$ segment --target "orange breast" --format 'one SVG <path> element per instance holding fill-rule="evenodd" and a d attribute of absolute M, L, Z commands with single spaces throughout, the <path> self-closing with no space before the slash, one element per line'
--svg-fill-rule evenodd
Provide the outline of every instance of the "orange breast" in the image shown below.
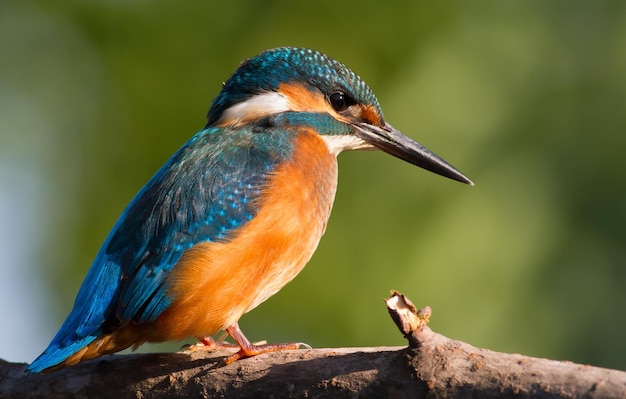
<path fill-rule="evenodd" d="M 298 274 L 312 255 L 326 227 L 335 195 L 337 180 L 337 158 L 330 154 L 322 139 L 312 130 L 304 129 L 295 145 L 293 160 L 278 167 L 260 196 L 260 208 L 255 218 L 244 226 L 231 241 L 223 243 L 216 242 L 199 244 L 187 251 L 172 272 L 170 293 L 175 299 L 173 303 L 152 325 L 144 341 L 177 340 L 192 336 L 200 337 L 210 335 L 235 323 L 243 314 L 252 309 L 278 291 Z"/>

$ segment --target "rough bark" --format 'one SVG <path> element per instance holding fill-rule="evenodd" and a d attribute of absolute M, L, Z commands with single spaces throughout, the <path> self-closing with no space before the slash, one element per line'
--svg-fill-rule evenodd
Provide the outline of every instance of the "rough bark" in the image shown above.
<path fill-rule="evenodd" d="M 429 307 L 418 311 L 403 295 L 395 293 L 387 303 L 390 314 L 410 343 L 407 347 L 349 348 L 302 350 L 270 353 L 224 365 L 220 362 L 230 351 L 205 352 L 201 351 L 163 354 L 142 354 L 108 356 L 48 374 L 24 375 L 25 365 L 0 361 L 0 398 L 67 398 L 71 397 L 146 398 L 179 397 L 226 398 L 252 398 L 261 397 L 284 398 L 357 398 L 466 398 L 536 397 L 541 398 L 626 397 L 626 372 L 564 362 L 496 352 L 476 348 L 433 332 L 426 326 L 430 312 Z"/>

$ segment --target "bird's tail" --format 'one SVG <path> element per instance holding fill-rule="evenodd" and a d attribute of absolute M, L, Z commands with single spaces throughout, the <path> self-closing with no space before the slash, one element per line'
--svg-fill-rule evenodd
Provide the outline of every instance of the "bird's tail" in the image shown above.
<path fill-rule="evenodd" d="M 96 340 L 97 336 L 88 336 L 73 342 L 68 345 L 64 346 L 55 339 L 51 343 L 45 351 L 27 367 L 26 372 L 31 373 L 47 372 L 52 371 L 74 364 L 86 359 L 82 358 L 90 345 Z"/>
<path fill-rule="evenodd" d="M 72 342 L 66 346 L 62 346 L 54 339 L 45 351 L 26 368 L 26 373 L 46 373 L 77 364 L 81 362 L 124 350 L 132 345 L 138 345 L 136 335 L 132 333 L 128 335 L 126 330 L 131 330 L 122 328 L 119 335 L 117 331 L 110 334 L 103 334 L 96 336 L 88 336 Z"/>

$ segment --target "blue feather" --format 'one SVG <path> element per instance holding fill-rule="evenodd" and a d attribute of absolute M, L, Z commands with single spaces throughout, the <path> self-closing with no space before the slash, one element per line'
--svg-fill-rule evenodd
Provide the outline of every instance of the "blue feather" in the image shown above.
<path fill-rule="evenodd" d="M 382 119 L 382 111 L 377 99 L 367 84 L 357 75 L 342 64 L 317 51 L 301 48 L 285 47 L 266 51 L 250 59 L 246 60 L 224 84 L 220 93 L 212 102 L 208 115 L 208 127 L 217 122 L 225 110 L 235 104 L 245 100 L 256 94 L 269 91 L 276 91 L 280 84 L 295 82 L 307 82 L 324 93 L 329 93 L 339 90 L 349 94 L 357 103 L 375 106 Z"/>
<path fill-rule="evenodd" d="M 196 244 L 209 241 L 227 241 L 236 230 L 252 219 L 258 211 L 258 198 L 268 176 L 279 162 L 289 159 L 293 150 L 291 132 L 278 127 L 265 130 L 262 135 L 252 126 L 236 128 L 207 128 L 193 137 L 159 170 L 130 203 L 113 228 L 97 255 L 79 291 L 72 311 L 46 350 L 28 368 L 28 372 L 39 372 L 60 363 L 103 334 L 129 322 L 142 323 L 153 321 L 171 304 L 172 298 L 168 297 L 167 274 L 177 263 L 184 252 Z"/>

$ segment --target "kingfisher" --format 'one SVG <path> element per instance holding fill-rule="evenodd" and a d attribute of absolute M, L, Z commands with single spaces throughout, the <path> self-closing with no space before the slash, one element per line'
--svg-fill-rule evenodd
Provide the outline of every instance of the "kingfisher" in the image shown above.
<path fill-rule="evenodd" d="M 227 80 L 210 106 L 206 127 L 191 138 L 166 162 L 136 195 L 122 213 L 101 247 L 79 290 L 72 310 L 47 348 L 26 370 L 31 373 L 49 372 L 148 342 L 178 341 L 193 337 L 200 341 L 193 348 L 228 346 L 227 342 L 211 338 L 221 330 L 232 338 L 238 351 L 225 359 L 225 363 L 267 352 L 300 348 L 301 343 L 255 344 L 248 340 L 237 323 L 241 317 L 277 292 L 300 272 L 311 257 L 326 229 L 337 186 L 337 155 L 345 150 L 378 149 L 424 169 L 457 181 L 473 185 L 471 181 L 447 162 L 385 122 L 379 102 L 368 85 L 347 67 L 319 52 L 304 48 L 284 47 L 265 51 L 243 62 Z"/>

